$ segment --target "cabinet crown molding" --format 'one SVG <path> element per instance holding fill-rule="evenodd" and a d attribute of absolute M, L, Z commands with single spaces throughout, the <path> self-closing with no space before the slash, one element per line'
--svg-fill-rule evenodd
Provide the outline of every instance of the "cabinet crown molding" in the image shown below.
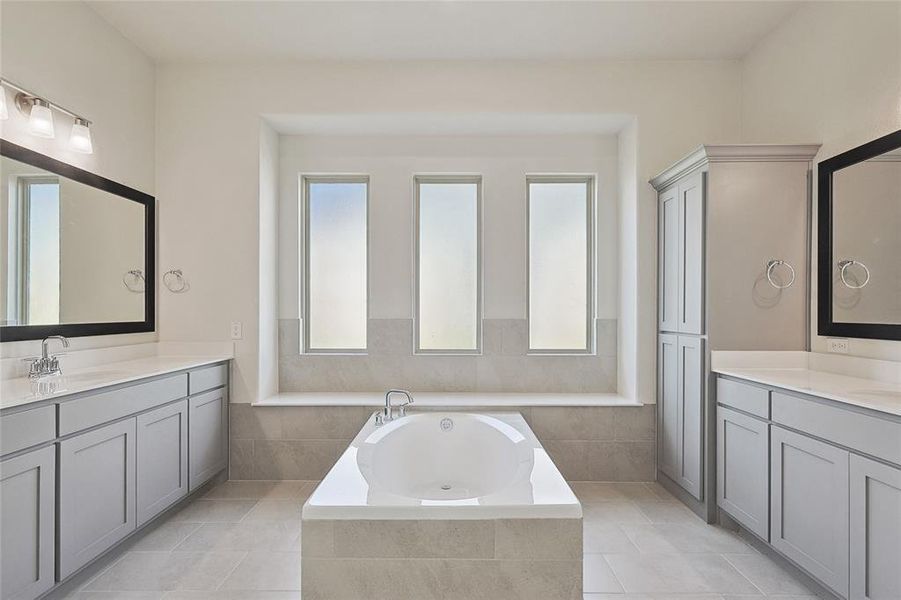
<path fill-rule="evenodd" d="M 711 163 L 724 162 L 811 162 L 820 148 L 820 144 L 706 144 L 700 146 L 648 181 L 657 191 L 661 191 L 686 174 Z"/>

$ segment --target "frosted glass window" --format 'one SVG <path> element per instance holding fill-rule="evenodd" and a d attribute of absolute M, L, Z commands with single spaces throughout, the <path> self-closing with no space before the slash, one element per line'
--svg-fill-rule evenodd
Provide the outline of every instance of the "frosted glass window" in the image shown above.
<path fill-rule="evenodd" d="M 528 295 L 529 349 L 536 352 L 583 353 L 592 351 L 591 323 L 592 319 L 592 240 L 591 229 L 593 220 L 592 179 L 588 178 L 542 178 L 528 180 Z"/>
<path fill-rule="evenodd" d="M 416 323 L 417 352 L 477 352 L 480 347 L 480 272 L 479 263 L 480 197 L 480 179 L 473 177 L 461 178 L 426 178 L 416 177 L 417 250 Z"/>
<path fill-rule="evenodd" d="M 365 178 L 333 179 L 304 178 L 305 194 L 305 291 L 304 336 L 306 350 L 316 352 L 362 351 L 367 347 L 367 216 L 368 182 Z"/>

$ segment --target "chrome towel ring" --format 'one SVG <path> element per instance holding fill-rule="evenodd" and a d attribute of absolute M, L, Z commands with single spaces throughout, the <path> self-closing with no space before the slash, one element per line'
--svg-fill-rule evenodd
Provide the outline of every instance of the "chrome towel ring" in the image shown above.
<path fill-rule="evenodd" d="M 122 277 L 122 282 L 128 291 L 134 293 L 144 293 L 145 289 L 145 278 L 143 272 L 139 269 L 134 269 L 126 272 Z"/>
<path fill-rule="evenodd" d="M 868 283 L 870 279 L 870 272 L 867 266 L 862 262 L 852 259 L 843 259 L 838 262 L 838 266 L 840 269 L 840 277 L 843 284 L 850 289 L 860 289 L 865 287 Z M 855 285 L 849 282 L 846 276 L 846 272 L 852 265 L 858 265 L 864 270 L 865 278 L 863 282 Z"/>
<path fill-rule="evenodd" d="M 793 285 L 796 276 L 794 268 L 787 261 L 780 259 L 772 259 L 767 262 L 766 271 L 766 276 L 769 283 L 776 289 L 785 289 L 790 287 Z M 780 284 L 775 281 L 774 282 L 773 273 L 777 266 L 784 266 L 790 271 L 790 279 L 787 284 Z"/>
<path fill-rule="evenodd" d="M 181 269 L 173 269 L 166 272 L 163 276 L 163 283 L 172 293 L 182 293 L 186 292 L 191 288 Z"/>

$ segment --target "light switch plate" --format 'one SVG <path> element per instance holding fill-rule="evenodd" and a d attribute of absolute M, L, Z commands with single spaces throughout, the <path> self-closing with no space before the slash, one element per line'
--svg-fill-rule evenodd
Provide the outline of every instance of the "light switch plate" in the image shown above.
<path fill-rule="evenodd" d="M 829 338 L 828 341 L 828 351 L 832 353 L 836 353 L 847 354 L 849 351 L 849 340 L 842 338 Z"/>
<path fill-rule="evenodd" d="M 242 322 L 238 321 L 232 321 L 230 328 L 230 338 L 234 340 L 239 340 L 243 338 L 243 327 Z"/>

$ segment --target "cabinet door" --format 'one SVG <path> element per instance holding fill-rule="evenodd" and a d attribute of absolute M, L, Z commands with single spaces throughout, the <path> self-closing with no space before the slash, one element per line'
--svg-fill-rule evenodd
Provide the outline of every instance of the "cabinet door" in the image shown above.
<path fill-rule="evenodd" d="M 677 395 L 680 467 L 677 482 L 699 500 L 703 500 L 703 461 L 705 360 L 703 339 L 689 336 L 678 336 L 677 346 L 678 390 Z"/>
<path fill-rule="evenodd" d="M 849 452 L 797 433 L 773 426 L 771 430 L 772 467 L 771 472 L 771 543 L 774 547 L 842 597 L 848 597 L 849 539 Z"/>
<path fill-rule="evenodd" d="M 672 479 L 678 481 L 681 468 L 681 454 L 679 448 L 678 362 L 677 336 L 672 334 L 660 334 L 658 350 L 658 449 L 659 469 Z"/>
<path fill-rule="evenodd" d="M 704 267 L 705 205 L 705 173 L 700 172 L 686 178 L 678 184 L 678 239 L 679 243 L 678 266 L 679 291 L 678 296 L 678 331 L 682 333 L 704 334 Z"/>
<path fill-rule="evenodd" d="M 717 504 L 737 521 L 764 540 L 769 541 L 769 426 L 766 422 L 723 407 L 717 407 Z"/>
<path fill-rule="evenodd" d="M 55 446 L 51 446 L 0 462 L 0 531 L 0 567 L 2 571 L 0 586 L 3 600 L 36 598 L 54 585 L 54 560 L 55 552 L 54 529 L 55 507 Z"/>
<path fill-rule="evenodd" d="M 679 331 L 679 228 L 678 189 L 674 187 L 660 193 L 658 199 L 658 291 L 659 295 L 658 304 L 659 329 L 663 331 Z"/>
<path fill-rule="evenodd" d="M 138 415 L 136 424 L 137 466 L 136 496 L 137 526 L 142 525 L 188 493 L 188 422 L 187 399 Z"/>
<path fill-rule="evenodd" d="M 61 579 L 67 577 L 135 530 L 135 419 L 131 418 L 105 426 L 60 442 L 59 467 L 59 574 Z"/>
<path fill-rule="evenodd" d="M 850 599 L 855 600 L 896 600 L 901 597 L 901 470 L 855 455 L 850 456 Z"/>
<path fill-rule="evenodd" d="M 228 395 L 225 387 L 189 398 L 189 476 L 190 490 L 193 491 L 226 466 L 227 462 L 227 425 L 226 420 Z"/>

